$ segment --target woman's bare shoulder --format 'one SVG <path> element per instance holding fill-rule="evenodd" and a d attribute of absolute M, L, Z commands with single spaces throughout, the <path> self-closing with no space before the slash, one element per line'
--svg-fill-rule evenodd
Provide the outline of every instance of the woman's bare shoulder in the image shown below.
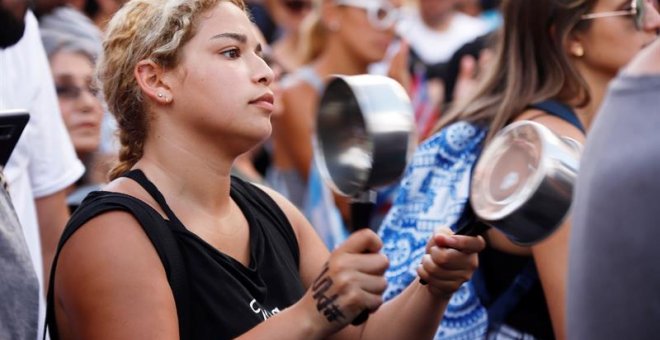
<path fill-rule="evenodd" d="M 57 264 L 55 279 L 55 293 L 58 321 L 66 319 L 64 333 L 90 338 L 120 338 L 138 334 L 156 332 L 166 338 L 171 334 L 177 334 L 176 309 L 164 268 L 151 242 L 136 219 L 129 212 L 119 211 L 110 211 L 92 218 L 73 234 L 62 248 Z M 153 326 L 155 330 L 148 330 Z"/>

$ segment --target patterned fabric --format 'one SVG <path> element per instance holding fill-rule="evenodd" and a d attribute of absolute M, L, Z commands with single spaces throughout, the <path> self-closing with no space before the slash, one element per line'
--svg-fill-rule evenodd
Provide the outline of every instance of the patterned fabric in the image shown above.
<path fill-rule="evenodd" d="M 481 143 L 486 135 L 486 130 L 465 122 L 459 122 L 449 126 L 432 136 L 419 146 L 405 172 L 396 198 L 393 205 L 380 228 L 380 235 L 384 243 L 383 251 L 390 260 L 390 267 L 385 274 L 389 284 L 384 296 L 387 301 L 397 295 L 417 277 L 416 270 L 425 252 L 425 246 L 437 227 L 446 226 L 453 228 L 463 211 L 468 196 L 471 170 L 481 150 Z M 451 298 L 441 325 L 436 334 L 435 339 L 476 339 L 485 338 L 487 327 L 487 312 L 478 299 L 472 282 L 466 282 Z"/>

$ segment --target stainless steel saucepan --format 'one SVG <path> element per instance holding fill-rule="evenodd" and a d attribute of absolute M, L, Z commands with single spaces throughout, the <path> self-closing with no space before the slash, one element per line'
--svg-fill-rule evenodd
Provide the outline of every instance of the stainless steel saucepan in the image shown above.
<path fill-rule="evenodd" d="M 416 140 L 412 106 L 406 92 L 400 84 L 385 76 L 369 75 L 347 76 L 337 75 L 332 77 L 326 87 L 319 104 L 314 155 L 322 176 L 334 191 L 342 195 L 351 197 L 351 230 L 368 227 L 375 203 L 376 195 L 374 188 L 392 183 L 400 177 L 415 147 Z M 356 325 L 363 323 L 368 317 L 368 311 L 364 310 L 352 323 Z"/>
<path fill-rule="evenodd" d="M 373 188 L 389 184 L 400 177 L 414 149 L 416 140 L 413 112 L 408 95 L 400 84 L 388 77 L 373 75 L 341 76 L 336 74 L 329 82 L 320 101 L 317 117 L 317 122 L 315 159 L 326 182 L 337 192 L 345 196 L 356 197 Z"/>
<path fill-rule="evenodd" d="M 535 244 L 548 236 L 559 227 L 570 210 L 574 183 L 578 173 L 581 145 L 573 139 L 559 136 L 541 124 L 531 121 L 519 121 L 509 125 L 499 132 L 483 151 L 473 171 L 470 192 L 470 207 L 477 222 L 482 222 L 503 232 L 511 241 L 523 245 Z M 469 213 L 457 232 L 465 234 L 474 234 L 483 232 L 483 225 L 475 224 Z"/>

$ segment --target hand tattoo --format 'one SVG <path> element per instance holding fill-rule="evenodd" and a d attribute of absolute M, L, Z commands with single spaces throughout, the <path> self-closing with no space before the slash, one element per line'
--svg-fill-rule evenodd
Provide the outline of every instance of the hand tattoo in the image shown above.
<path fill-rule="evenodd" d="M 333 284 L 332 279 L 326 275 L 328 268 L 328 264 L 326 263 L 322 271 L 312 285 L 313 297 L 317 302 L 317 310 L 324 315 L 329 322 L 336 321 L 345 317 L 340 308 L 334 303 L 338 296 L 336 293 L 330 297 L 326 296 L 325 294 Z"/>

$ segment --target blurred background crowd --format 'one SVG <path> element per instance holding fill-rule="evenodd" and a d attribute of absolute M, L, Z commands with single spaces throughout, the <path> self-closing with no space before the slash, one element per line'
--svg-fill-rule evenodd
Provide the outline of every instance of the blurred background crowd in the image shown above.
<path fill-rule="evenodd" d="M 263 41 L 263 57 L 275 73 L 276 108 L 272 115 L 273 132 L 271 138 L 235 161 L 234 175 L 270 186 L 292 201 L 307 216 L 331 250 L 350 233 L 348 199 L 336 194 L 324 183 L 314 160 L 315 114 L 328 75 L 380 74 L 396 79 L 408 92 L 413 106 L 418 142 L 423 143 L 438 132 L 438 127 L 469 115 L 452 114 L 457 110 L 476 113 L 487 111 L 463 103 L 482 103 L 483 107 L 510 103 L 512 94 L 500 89 L 495 82 L 525 81 L 527 69 L 505 64 L 512 59 L 496 54 L 505 48 L 522 49 L 518 63 L 539 69 L 539 80 L 556 81 L 546 75 L 565 66 L 567 74 L 560 80 L 570 84 L 571 72 L 580 74 L 572 93 L 550 93 L 575 108 L 587 130 L 605 95 L 609 81 L 644 47 L 656 38 L 660 23 L 657 0 L 615 0 L 573 1 L 575 10 L 585 10 L 577 25 L 581 38 L 560 43 L 567 52 L 555 64 L 547 65 L 553 46 L 537 54 L 531 45 L 501 39 L 505 25 L 498 0 L 247 0 L 254 23 Z M 26 108 L 32 116 L 25 135 L 3 172 L 42 289 L 48 280 L 50 265 L 59 236 L 69 216 L 89 192 L 99 189 L 107 180 L 107 174 L 119 152 L 115 122 L 102 98 L 95 77 L 95 62 L 100 54 L 105 25 L 124 0 L 37 0 L 25 19 L 26 31 L 21 41 L 0 51 L 0 109 Z M 537 264 L 544 290 L 539 285 L 501 322 L 512 327 L 500 331 L 515 338 L 565 338 L 564 304 L 555 307 L 554 298 L 566 298 L 548 286 L 550 271 Z M 398 183 L 378 190 L 377 207 L 370 226 L 377 231 L 397 198 Z M 633 5 L 648 7 L 642 20 L 633 27 L 634 13 L 597 21 L 588 15 L 630 11 Z M 540 84 L 516 84 L 521 100 L 547 99 L 525 94 L 524 86 L 538 86 L 536 94 L 552 91 Z M 531 32 L 536 13 L 530 9 L 526 18 L 509 24 Z M 510 247 L 508 253 L 520 257 L 539 256 L 531 251 Z M 508 282 L 489 283 L 488 290 L 506 291 Z M 508 107 L 524 111 L 528 103 Z M 498 259 L 507 263 L 519 260 L 506 257 Z M 565 283 L 565 275 L 556 278 Z M 547 31 L 560 28 L 542 27 Z"/>

